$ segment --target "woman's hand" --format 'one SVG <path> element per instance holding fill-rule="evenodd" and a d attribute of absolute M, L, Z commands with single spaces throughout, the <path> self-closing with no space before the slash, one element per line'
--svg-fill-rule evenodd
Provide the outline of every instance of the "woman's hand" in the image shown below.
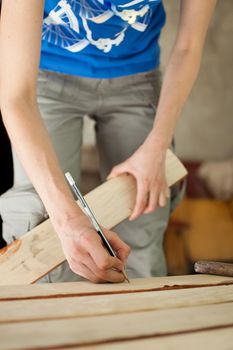
<path fill-rule="evenodd" d="M 160 146 L 159 148 L 152 139 L 148 137 L 144 143 L 137 150 L 132 156 L 122 163 L 114 167 L 108 177 L 108 179 L 115 177 L 124 173 L 132 174 L 135 177 L 137 185 L 137 192 L 135 206 L 129 220 L 134 220 L 144 213 L 151 213 L 158 207 L 164 207 L 169 196 L 169 189 L 166 182 L 165 173 L 165 168 L 166 150 L 162 150 Z"/>
<path fill-rule="evenodd" d="M 57 226 L 56 223 L 53 223 L 61 241 L 63 250 L 66 258 L 72 271 L 95 283 L 108 282 L 121 282 L 125 279 L 122 273 L 122 271 L 129 255 L 130 249 L 114 232 L 104 229 L 104 233 L 116 253 L 118 258 L 110 256 L 109 254 L 102 244 L 102 240 L 93 227 L 89 220 L 85 215 L 78 212 L 77 215 L 67 218 L 63 224 Z"/>

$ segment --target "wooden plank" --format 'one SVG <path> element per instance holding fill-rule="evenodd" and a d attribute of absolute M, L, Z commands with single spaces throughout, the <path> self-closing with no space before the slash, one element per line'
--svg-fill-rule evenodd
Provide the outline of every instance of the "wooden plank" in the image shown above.
<path fill-rule="evenodd" d="M 42 321 L 26 322 L 16 324 L 4 324 L 0 325 L 0 349 L 9 350 L 48 348 L 52 349 L 56 349 L 60 346 L 66 347 L 71 346 L 92 345 L 98 343 L 110 342 L 114 340 L 127 340 L 140 339 L 140 337 L 149 337 L 163 335 L 169 335 L 187 332 L 213 329 L 221 327 L 233 326 L 233 303 L 220 304 L 176 309 L 152 311 L 136 313 L 82 318 L 76 318 L 65 320 Z"/>
<path fill-rule="evenodd" d="M 4 285 L 29 284 L 34 282 L 62 263 L 65 259 L 60 242 L 49 220 L 48 220 L 26 234 L 20 239 L 15 241 L 6 248 L 0 251 L 0 277 L 1 275 L 0 285 Z M 85 196 L 97 219 L 104 227 L 111 228 L 125 219 L 130 215 L 134 204 L 136 191 L 135 181 L 131 175 L 124 175 L 106 182 Z M 187 172 L 182 164 L 172 152 L 168 150 L 166 162 L 166 174 L 168 185 L 170 186 L 185 176 Z M 117 207 L 114 203 L 118 203 Z"/>
<path fill-rule="evenodd" d="M 223 286 L 201 288 L 177 290 L 158 292 L 145 292 L 139 293 L 102 296 L 88 297 L 81 297 L 44 299 L 12 301 L 0 302 L 0 323 L 33 321 L 34 320 L 61 319 L 81 317 L 88 317 L 100 315 L 128 313 L 143 311 L 158 310 L 177 308 L 200 305 L 216 304 L 220 303 L 233 302 L 233 285 Z"/>
<path fill-rule="evenodd" d="M 229 327 L 231 328 L 220 329 L 208 331 L 204 331 L 186 334 L 163 337 L 154 337 L 150 339 L 142 339 L 131 341 L 111 343 L 86 347 L 72 347 L 72 350 L 125 350 L 123 349 L 132 350 L 140 350 L 144 349 L 149 350 L 187 350 L 187 348 L 190 350 L 204 349 L 219 350 L 231 350 L 233 342 L 233 327 Z M 60 350 L 68 350 L 68 348 L 63 348 Z"/>
<path fill-rule="evenodd" d="M 151 291 L 182 288 L 192 288 L 200 286 L 209 286 L 229 284 L 233 284 L 233 279 L 229 277 L 205 275 L 187 275 L 181 276 L 159 277 L 140 279 L 132 279 L 130 283 L 110 284 L 93 284 L 89 282 L 51 283 L 53 284 L 37 284 L 21 286 L 1 286 L 0 291 L 0 300 L 15 300 L 35 298 L 52 298 L 74 296 L 84 296 L 82 295 L 90 296 L 125 293 L 130 293 L 144 291 Z"/>

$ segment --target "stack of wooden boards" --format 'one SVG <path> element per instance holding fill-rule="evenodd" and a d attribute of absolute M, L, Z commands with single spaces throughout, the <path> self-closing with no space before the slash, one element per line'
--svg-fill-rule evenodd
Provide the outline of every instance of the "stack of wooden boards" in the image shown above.
<path fill-rule="evenodd" d="M 158 349 L 171 350 L 192 350 L 196 349 L 229 350 L 233 348 L 233 279 L 229 277 L 224 277 L 204 275 L 195 275 L 191 276 L 163 277 L 131 280 L 131 283 L 95 285 L 87 282 L 17 286 L 4 286 L 0 288 L 0 350 L 56 349 L 65 350 L 71 349 L 84 350 L 154 350 Z"/>

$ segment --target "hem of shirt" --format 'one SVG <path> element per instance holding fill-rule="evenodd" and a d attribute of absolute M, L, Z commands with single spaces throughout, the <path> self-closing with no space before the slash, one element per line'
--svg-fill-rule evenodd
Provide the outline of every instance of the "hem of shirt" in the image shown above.
<path fill-rule="evenodd" d="M 99 70 L 95 72 L 89 68 L 89 71 L 86 70 L 85 72 L 78 68 L 74 69 L 74 65 L 72 65 L 72 69 L 70 69 L 70 65 L 60 68 L 59 65 L 55 66 L 53 61 L 52 62 L 47 55 L 40 64 L 40 69 L 42 70 L 54 72 L 60 74 L 75 76 L 78 76 L 86 78 L 106 79 L 115 78 L 146 72 L 154 69 L 158 68 L 160 63 L 159 60 L 155 61 L 154 59 L 153 61 L 141 62 L 140 64 L 136 64 L 111 68 L 112 67 L 108 67 L 101 69 L 97 69 Z"/>

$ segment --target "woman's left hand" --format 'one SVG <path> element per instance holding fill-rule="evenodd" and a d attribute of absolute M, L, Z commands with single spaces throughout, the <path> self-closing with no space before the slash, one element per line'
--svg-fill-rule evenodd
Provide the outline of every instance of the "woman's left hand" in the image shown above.
<path fill-rule="evenodd" d="M 133 155 L 125 161 L 114 167 L 108 177 L 108 179 L 115 177 L 124 173 L 132 174 L 135 177 L 137 186 L 136 202 L 132 213 L 129 219 L 133 220 L 141 216 L 139 215 L 153 212 L 156 208 L 165 206 L 170 194 L 166 181 L 165 174 L 165 170 L 166 150 L 162 150 L 161 147 L 156 146 L 154 142 L 151 139 L 147 138 L 145 142 L 141 145 Z"/>

